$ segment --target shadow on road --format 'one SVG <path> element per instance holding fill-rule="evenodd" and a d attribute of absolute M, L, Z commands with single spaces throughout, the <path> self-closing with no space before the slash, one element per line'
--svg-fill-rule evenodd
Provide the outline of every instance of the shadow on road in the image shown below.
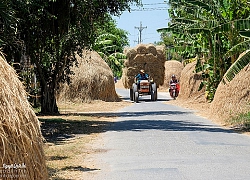
<path fill-rule="evenodd" d="M 99 116 L 110 117 L 138 117 L 152 115 L 150 116 L 165 115 L 176 115 L 189 114 L 192 112 L 178 111 L 147 111 L 149 112 L 143 111 L 144 112 L 139 111 L 137 112 L 101 112 L 85 113 L 87 112 L 79 113 L 68 113 L 65 115 L 75 115 L 90 116 L 94 116 L 101 117 Z"/>
<path fill-rule="evenodd" d="M 143 131 L 150 130 L 173 131 L 202 131 L 215 132 L 232 133 L 232 131 L 211 125 L 207 125 L 196 123 L 189 122 L 189 120 L 184 121 L 172 120 L 149 120 L 145 119 L 139 120 L 128 120 L 115 122 L 105 121 L 73 120 L 64 119 L 56 117 L 52 119 L 39 119 L 41 122 L 41 127 L 42 133 L 47 142 L 59 143 L 63 143 L 67 139 L 75 137 L 77 135 L 85 135 L 95 133 L 101 133 L 109 131 Z M 95 113 L 89 114 L 90 116 L 107 117 L 138 117 L 138 116 L 142 117 L 146 115 L 156 116 L 159 115 L 176 115 L 187 114 L 191 112 L 173 111 L 153 111 L 151 112 L 125 112 L 103 113 Z M 80 116 L 85 115 L 83 116 L 89 115 L 85 113 L 83 114 L 72 114 Z"/>
<path fill-rule="evenodd" d="M 149 98 L 148 98 L 142 97 L 144 98 L 139 98 L 139 103 L 142 102 L 151 102 L 153 101 Z M 159 98 L 156 100 L 160 102 L 169 101 L 173 99 L 163 98 Z M 121 100 L 125 101 L 129 101 L 134 102 L 130 100 L 130 98 L 125 97 L 127 98 L 122 97 Z"/>

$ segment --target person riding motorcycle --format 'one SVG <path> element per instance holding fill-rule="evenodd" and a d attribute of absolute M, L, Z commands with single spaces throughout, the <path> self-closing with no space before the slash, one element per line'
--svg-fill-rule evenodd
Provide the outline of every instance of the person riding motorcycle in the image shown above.
<path fill-rule="evenodd" d="M 145 73 L 145 71 L 143 69 L 139 71 L 141 72 L 136 75 L 134 80 L 137 84 L 138 89 L 140 89 L 140 81 L 143 80 L 148 80 L 149 79 L 149 75 Z"/>
<path fill-rule="evenodd" d="M 179 92 L 179 82 L 175 75 L 173 74 L 171 77 L 171 79 L 169 83 L 169 89 L 170 95 L 172 98 L 171 85 L 172 84 L 174 84 L 172 83 L 176 84 L 176 98 L 178 96 Z"/>
<path fill-rule="evenodd" d="M 173 74 L 171 77 L 171 79 L 169 83 L 170 86 L 172 83 L 179 83 L 175 75 Z"/>

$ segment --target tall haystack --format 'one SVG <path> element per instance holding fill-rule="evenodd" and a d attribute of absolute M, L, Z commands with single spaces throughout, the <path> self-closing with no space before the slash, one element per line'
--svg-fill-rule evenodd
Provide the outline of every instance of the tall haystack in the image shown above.
<path fill-rule="evenodd" d="M 250 99 L 250 83 L 249 79 L 250 75 L 250 64 L 247 66 L 236 75 L 232 81 L 228 82 L 225 85 L 222 81 L 219 85 L 216 91 L 213 102 L 211 104 L 210 109 L 211 113 L 215 118 L 219 118 L 225 120 L 232 116 L 234 116 L 240 113 L 245 113 L 249 112 L 250 104 L 249 105 Z"/>
<path fill-rule="evenodd" d="M 39 122 L 28 101 L 27 100 L 27 95 L 23 86 L 14 70 L 5 60 L 1 55 L 0 58 L 0 81 L 1 79 L 0 87 L 0 103 L 1 105 L 0 112 L 0 164 L 3 167 L 0 171 L 0 178 L 6 179 L 39 180 L 47 180 L 48 178 L 47 170 L 45 162 L 45 157 L 43 149 L 43 139 L 41 133 Z"/>
<path fill-rule="evenodd" d="M 164 83 L 163 87 L 166 88 L 170 87 L 169 86 L 169 82 L 171 78 L 171 77 L 173 74 L 176 75 L 177 79 L 180 79 L 181 75 L 181 73 L 184 67 L 182 63 L 178 61 L 174 60 L 169 60 L 171 61 L 166 61 L 165 64 L 165 72 Z"/>
<path fill-rule="evenodd" d="M 115 101 L 119 101 L 119 97 L 116 93 L 115 88 L 114 79 L 112 71 L 105 61 L 101 58 L 97 52 L 87 50 L 83 50 L 83 57 L 76 55 L 78 63 L 78 67 L 74 66 L 72 69 L 75 75 L 71 75 L 71 85 L 63 84 L 60 88 L 58 98 L 58 102 L 65 102 L 65 101 L 82 103 L 80 102 L 91 102 L 92 100 Z"/>
<path fill-rule="evenodd" d="M 205 89 L 198 91 L 202 79 L 201 75 L 194 72 L 196 64 L 196 60 L 195 62 L 190 63 L 185 66 L 181 73 L 180 82 L 180 89 L 181 87 L 180 93 L 178 98 L 185 100 L 194 100 L 197 102 L 204 102 L 206 101 L 205 94 Z"/>
<path fill-rule="evenodd" d="M 164 73 L 165 69 L 164 65 L 166 58 L 165 59 L 165 54 L 164 47 L 162 46 L 155 46 L 152 44 L 140 44 L 133 48 L 127 48 L 123 51 L 127 57 L 126 61 L 125 59 L 122 77 L 122 81 L 125 88 L 129 89 L 131 88 L 133 83 L 134 83 L 134 78 L 136 74 L 138 74 L 141 69 L 144 69 L 147 74 L 156 82 L 157 86 L 162 85 L 163 85 L 164 81 Z"/>

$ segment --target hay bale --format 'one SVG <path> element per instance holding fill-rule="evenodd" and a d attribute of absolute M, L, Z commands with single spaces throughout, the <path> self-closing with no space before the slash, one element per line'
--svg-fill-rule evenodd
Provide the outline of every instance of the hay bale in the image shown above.
<path fill-rule="evenodd" d="M 194 72 L 196 64 L 196 61 L 186 65 L 183 69 L 181 73 L 180 82 L 180 86 L 181 88 L 180 93 L 178 98 L 180 99 L 187 100 L 193 100 L 201 102 L 206 102 L 205 93 L 205 89 L 203 88 L 202 90 L 198 91 L 200 84 L 202 81 L 202 79 L 201 74 L 196 73 Z"/>
<path fill-rule="evenodd" d="M 157 55 L 157 51 L 155 46 L 152 44 L 148 44 L 147 46 L 146 44 L 147 53 L 150 54 L 154 55 L 155 57 Z"/>
<path fill-rule="evenodd" d="M 117 94 L 116 94 L 113 74 L 112 71 L 105 61 L 101 58 L 97 52 L 86 50 L 84 50 L 82 58 L 76 54 L 76 56 L 78 63 L 78 67 L 74 66 L 72 70 L 75 74 L 70 76 L 71 80 L 71 85 L 63 84 L 58 92 L 58 101 L 61 102 L 65 102 L 65 101 L 82 103 L 83 102 L 90 102 L 94 100 L 113 101 L 118 101 L 120 100 Z"/>
<path fill-rule="evenodd" d="M 182 63 L 178 61 L 174 60 L 169 60 L 171 61 L 166 61 L 165 64 L 165 73 L 164 84 L 163 86 L 167 88 L 169 87 L 169 82 L 171 78 L 171 77 L 174 73 L 179 81 L 180 80 L 181 74 L 182 71 L 184 67 Z"/>
<path fill-rule="evenodd" d="M 237 114 L 250 112 L 249 111 L 250 104 L 249 106 L 250 98 L 250 83 L 249 79 L 250 73 L 250 64 L 247 66 L 236 75 L 232 81 L 228 82 L 225 84 L 221 82 L 218 87 L 215 94 L 214 99 L 211 104 L 210 109 L 210 114 L 215 118 L 219 118 L 223 120 L 226 120 L 232 116 L 236 116 Z"/>
<path fill-rule="evenodd" d="M 165 46 L 163 45 L 158 45 L 157 44 L 156 49 L 158 55 L 165 54 Z"/>
<path fill-rule="evenodd" d="M 5 175 L 13 175 L 18 178 L 3 178 L 6 179 L 16 179 L 35 180 L 33 179 L 48 180 L 48 175 L 47 170 L 45 162 L 45 157 L 43 149 L 43 139 L 41 133 L 39 122 L 29 103 L 27 99 L 27 94 L 23 86 L 14 70 L 5 60 L 1 54 L 0 56 L 0 74 L 1 84 L 0 102 L 1 106 L 0 111 L 0 152 L 1 156 L 0 160 L 0 164 L 12 165 L 16 163 L 17 165 L 21 164 L 22 167 L 16 169 L 12 167 L 9 169 L 9 173 L 0 172 L 1 178 Z"/>
<path fill-rule="evenodd" d="M 128 48 L 127 47 L 125 51 L 124 49 L 124 53 L 130 61 L 130 59 L 134 59 L 134 57 L 135 57 L 137 53 L 135 49 Z"/>
<path fill-rule="evenodd" d="M 142 44 L 140 44 L 136 46 L 135 50 L 137 53 L 138 54 L 147 54 L 147 49 L 146 45 Z"/>
<path fill-rule="evenodd" d="M 125 88 L 131 88 L 133 83 L 134 83 L 134 79 L 135 75 L 139 73 L 140 69 L 144 69 L 145 71 L 156 83 L 158 87 L 164 83 L 164 73 L 165 69 L 164 65 L 165 61 L 165 56 L 164 49 L 160 46 L 155 46 L 152 44 L 146 45 L 142 44 L 138 44 L 134 49 L 124 50 L 124 52 L 127 52 L 127 60 L 124 61 L 124 65 L 122 79 L 123 84 Z M 132 56 L 128 53 L 133 53 L 133 56 Z"/>

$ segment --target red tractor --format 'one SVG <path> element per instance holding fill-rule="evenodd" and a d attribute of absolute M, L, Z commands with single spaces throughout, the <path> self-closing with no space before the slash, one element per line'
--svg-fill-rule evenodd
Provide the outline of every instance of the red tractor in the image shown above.
<path fill-rule="evenodd" d="M 151 101 L 156 101 L 157 99 L 157 88 L 156 83 L 152 82 L 154 81 L 146 80 L 142 80 L 138 83 L 133 83 L 132 88 L 130 90 L 130 100 L 135 102 L 138 103 L 139 101 L 139 96 L 150 95 L 151 95 Z"/>

